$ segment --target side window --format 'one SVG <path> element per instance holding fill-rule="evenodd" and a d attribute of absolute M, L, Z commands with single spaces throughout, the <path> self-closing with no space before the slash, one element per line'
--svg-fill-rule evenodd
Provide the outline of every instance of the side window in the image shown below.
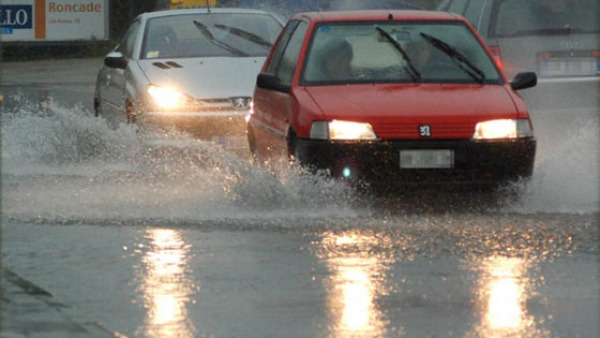
<path fill-rule="evenodd" d="M 293 33 L 297 27 L 300 21 L 292 21 L 285 27 L 281 38 L 272 55 L 270 63 L 267 68 L 267 72 L 274 74 L 276 69 L 281 61 L 281 58 L 286 47 Z"/>
<path fill-rule="evenodd" d="M 300 22 L 290 39 L 285 50 L 284 51 L 278 66 L 275 70 L 275 74 L 280 79 L 283 84 L 291 84 L 297 66 L 299 55 L 308 26 L 308 24 L 304 22 Z"/>
<path fill-rule="evenodd" d="M 464 16 L 474 27 L 477 31 L 478 30 L 480 29 L 482 9 L 482 5 L 483 5 L 485 1 L 475 1 L 471 0 L 468 5 L 465 11 Z"/>
<path fill-rule="evenodd" d="M 482 6 L 479 23 L 479 25 L 477 28 L 478 33 L 485 39 L 487 43 L 491 43 L 490 36 L 490 27 L 494 5 L 498 1 L 486 0 Z"/>
<path fill-rule="evenodd" d="M 135 21 L 131 26 L 123 38 L 120 45 L 119 49 L 127 58 L 131 58 L 133 54 L 133 51 L 138 31 L 139 31 L 140 23 L 139 21 Z"/>
<path fill-rule="evenodd" d="M 442 3 L 437 6 L 436 10 L 439 11 L 449 11 L 452 1 L 450 0 L 444 0 Z"/>
<path fill-rule="evenodd" d="M 463 15 L 466 7 L 469 2 L 473 2 L 474 1 L 466 0 L 453 0 L 455 1 L 450 1 L 449 4 L 446 4 L 446 9 L 444 10 L 462 15 Z"/>

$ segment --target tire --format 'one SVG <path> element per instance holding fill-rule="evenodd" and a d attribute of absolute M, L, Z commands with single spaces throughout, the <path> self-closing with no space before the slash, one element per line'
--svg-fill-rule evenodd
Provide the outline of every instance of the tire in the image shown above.
<path fill-rule="evenodd" d="M 137 122 L 137 118 L 135 112 L 133 103 L 132 103 L 129 101 L 127 101 L 125 106 L 126 108 L 126 116 L 127 124 L 134 124 Z"/>
<path fill-rule="evenodd" d="M 290 130 L 288 138 L 288 158 L 291 164 L 295 164 L 300 165 L 301 163 L 300 154 L 299 150 L 297 146 L 297 138 L 296 134 L 294 130 Z"/>
<path fill-rule="evenodd" d="M 256 141 L 254 133 L 253 128 L 248 125 L 247 130 L 247 136 L 250 153 L 253 161 L 257 162 L 258 160 L 258 156 L 256 148 Z"/>
<path fill-rule="evenodd" d="M 101 113 L 100 100 L 98 98 L 94 98 L 93 109 L 94 107 L 94 117 L 100 117 Z"/>

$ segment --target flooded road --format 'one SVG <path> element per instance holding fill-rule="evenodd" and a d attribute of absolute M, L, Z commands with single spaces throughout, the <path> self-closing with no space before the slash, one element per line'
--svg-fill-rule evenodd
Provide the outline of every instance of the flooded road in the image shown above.
<path fill-rule="evenodd" d="M 209 221 L 183 225 L 174 222 L 170 225 L 124 226 L 73 224 L 69 225 L 9 223 L 4 225 L 4 264 L 49 291 L 62 302 L 71 306 L 85 317 L 128 336 L 161 337 L 169 336 L 336 337 L 360 336 L 367 337 L 395 336 L 522 337 L 593 337 L 598 332 L 598 226 L 588 217 L 527 217 L 505 215 L 500 221 L 498 215 L 470 216 L 428 216 L 429 222 L 420 217 L 352 220 L 329 218 L 321 220 Z"/>
<path fill-rule="evenodd" d="M 103 120 L 94 118 L 89 108 L 93 92 L 93 72 L 86 68 L 74 79 L 52 72 L 65 66 L 64 61 L 30 64 L 37 88 L 18 76 L 20 64 L 3 73 L 2 150 L 2 266 L 49 292 L 77 321 L 96 322 L 111 331 L 129 337 L 597 337 L 600 333 L 599 198 L 599 161 L 598 113 L 580 116 L 572 125 L 555 124 L 551 115 L 536 130 L 539 146 L 533 180 L 498 194 L 435 192 L 430 191 L 383 197 L 361 195 L 340 183 L 299 171 L 271 172 L 225 150 L 176 132 L 164 133 L 141 132 L 128 125 L 111 130 Z M 10 327 L 11 313 L 3 313 L 4 325 Z M 98 60 L 88 60 L 80 64 L 95 65 Z M 41 101 L 37 87 L 45 90 Z"/>

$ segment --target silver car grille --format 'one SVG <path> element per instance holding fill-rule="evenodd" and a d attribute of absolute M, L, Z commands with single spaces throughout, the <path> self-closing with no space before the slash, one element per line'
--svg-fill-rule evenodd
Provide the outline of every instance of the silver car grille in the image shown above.
<path fill-rule="evenodd" d="M 230 98 L 204 99 L 197 99 L 189 102 L 188 108 L 195 111 L 247 111 L 250 107 L 251 97 L 232 97 Z"/>

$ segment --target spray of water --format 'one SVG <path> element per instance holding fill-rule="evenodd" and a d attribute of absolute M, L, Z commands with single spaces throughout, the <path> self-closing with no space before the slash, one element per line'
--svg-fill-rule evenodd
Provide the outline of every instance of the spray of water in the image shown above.
<path fill-rule="evenodd" d="M 142 130 L 130 125 L 122 125 L 116 129 L 109 128 L 106 123 L 81 107 L 67 108 L 50 100 L 42 106 L 23 102 L 16 110 L 2 113 L 2 215 L 4 219 L 74 222 L 120 223 L 185 222 L 191 223 L 236 220 L 263 222 L 267 220 L 298 218 L 341 218 L 368 217 L 372 210 L 370 205 L 365 205 L 366 198 L 343 184 L 320 174 L 309 173 L 299 168 L 289 167 L 282 170 L 273 170 L 254 164 L 246 157 L 235 155 L 211 143 L 202 141 L 176 131 L 158 131 Z M 510 212 L 597 213 L 599 202 L 599 155 L 598 118 L 573 132 L 562 145 L 538 160 L 532 181 L 519 186 L 522 198 L 508 207 Z M 391 203 L 398 206 L 400 200 Z"/>
<path fill-rule="evenodd" d="M 176 131 L 162 131 L 142 130 L 130 125 L 122 125 L 115 130 L 109 128 L 104 121 L 77 107 L 67 108 L 50 101 L 45 107 L 25 104 L 13 112 L 4 112 L 2 120 L 3 147 L 2 151 L 3 217 L 11 219 L 68 222 L 108 222 L 129 223 L 137 221 L 144 223 L 169 221 L 194 222 L 234 219 L 302 218 L 313 217 L 354 217 L 358 214 L 353 207 L 355 196 L 351 189 L 324 176 L 310 174 L 298 169 L 275 172 L 251 163 L 248 158 L 235 155 L 212 143 L 202 141 Z"/>
<path fill-rule="evenodd" d="M 135 129 L 125 126 L 118 130 L 110 130 L 103 120 L 94 118 L 90 112 L 83 110 L 80 106 L 76 106 L 71 109 L 64 109 L 52 100 L 42 103 L 32 103 L 21 97 L 15 100 L 23 103 L 12 111 L 3 112 L 2 119 L 3 124 L 2 129 L 3 140 L 2 157 L 3 173 L 17 175 L 42 174 L 52 172 L 53 168 L 63 172 L 80 168 L 87 170 L 100 169 L 97 164 L 112 163 L 125 163 L 135 155 L 134 148 L 127 146 L 133 143 L 136 138 Z"/>
<path fill-rule="evenodd" d="M 512 206 L 512 210 L 523 212 L 576 213 L 597 213 L 600 209 L 600 152 L 599 121 L 597 117 L 588 121 L 581 127 L 570 131 L 564 138 L 566 140 L 546 154 L 537 163 L 533 178 L 521 188 L 523 192 L 522 200 Z"/>

